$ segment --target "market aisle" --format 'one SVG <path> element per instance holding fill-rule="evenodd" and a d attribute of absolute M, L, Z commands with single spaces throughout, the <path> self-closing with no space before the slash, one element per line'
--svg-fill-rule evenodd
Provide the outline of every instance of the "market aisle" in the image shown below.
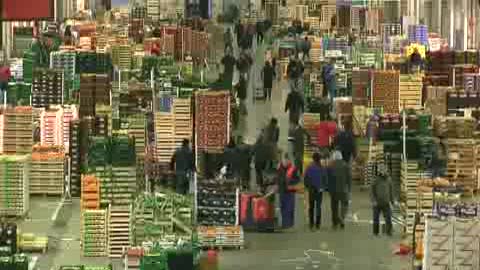
<path fill-rule="evenodd" d="M 297 195 L 295 227 L 287 232 L 271 233 L 246 233 L 246 248 L 242 250 L 223 251 L 221 257 L 221 270 L 284 269 L 319 269 L 324 270 L 331 269 L 348 270 L 367 269 L 371 270 L 404 269 L 408 262 L 396 257 L 392 256 L 393 245 L 399 241 L 398 235 L 392 239 L 386 237 L 374 238 L 371 233 L 371 226 L 369 222 L 371 218 L 371 212 L 368 192 L 362 191 L 356 186 L 353 195 L 352 212 L 355 216 L 355 223 L 351 216 L 344 231 L 332 231 L 329 212 L 330 204 L 330 196 L 324 195 L 323 206 L 322 229 L 317 232 L 311 232 L 306 228 L 303 199 L 303 195 Z M 287 149 L 288 116 L 283 110 L 287 94 L 285 80 L 277 84 L 274 89 L 271 103 L 258 100 L 254 102 L 252 96 L 255 92 L 255 88 L 261 86 L 261 81 L 250 80 L 248 92 L 249 96 L 247 104 L 248 111 L 247 122 L 248 128 L 247 133 L 249 139 L 255 139 L 262 128 L 272 116 L 277 117 L 280 125 L 280 137 L 279 148 Z M 259 46 L 256 55 L 256 62 L 251 71 L 251 75 L 259 74 L 264 63 L 265 46 Z M 334 253 L 336 257 L 330 257 L 313 252 L 309 253 L 312 261 L 319 261 L 315 263 L 309 263 L 305 258 L 305 251 L 310 249 L 317 250 L 327 250 Z M 256 178 L 252 177 L 252 184 Z"/>

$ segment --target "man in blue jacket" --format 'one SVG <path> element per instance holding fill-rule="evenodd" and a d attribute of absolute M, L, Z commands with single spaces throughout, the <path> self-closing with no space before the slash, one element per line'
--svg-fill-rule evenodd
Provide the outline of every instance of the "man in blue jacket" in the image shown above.
<path fill-rule="evenodd" d="M 330 102 L 333 105 L 333 101 L 336 96 L 336 77 L 335 62 L 334 58 L 331 58 L 330 62 L 327 64 L 323 66 L 322 75 L 323 82 L 329 96 Z M 334 110 L 335 106 L 332 106 Z"/>
<path fill-rule="evenodd" d="M 316 152 L 313 155 L 313 161 L 306 170 L 304 178 L 305 182 L 305 186 L 307 187 L 309 194 L 309 211 L 310 229 L 313 230 L 314 228 L 319 229 L 321 224 L 321 215 L 322 205 L 323 193 L 326 189 L 328 180 L 328 173 L 327 168 L 322 166 L 320 154 Z"/>

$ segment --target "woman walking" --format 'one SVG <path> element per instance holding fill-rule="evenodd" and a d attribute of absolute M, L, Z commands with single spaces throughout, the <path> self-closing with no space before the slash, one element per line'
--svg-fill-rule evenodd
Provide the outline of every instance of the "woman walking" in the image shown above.
<path fill-rule="evenodd" d="M 263 82 L 264 90 L 264 97 L 265 101 L 271 101 L 272 90 L 275 73 L 273 66 L 271 65 L 269 61 L 266 61 L 264 67 L 262 71 Z"/>

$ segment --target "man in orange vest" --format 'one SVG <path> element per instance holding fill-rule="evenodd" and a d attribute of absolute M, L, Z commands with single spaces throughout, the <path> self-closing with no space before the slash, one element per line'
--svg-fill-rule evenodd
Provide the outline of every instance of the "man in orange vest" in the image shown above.
<path fill-rule="evenodd" d="M 278 190 L 280 198 L 280 203 L 282 226 L 283 229 L 287 229 L 294 226 L 295 208 L 295 185 L 300 182 L 300 176 L 298 171 L 294 164 L 290 160 L 288 154 L 285 154 L 277 170 L 277 180 Z"/>

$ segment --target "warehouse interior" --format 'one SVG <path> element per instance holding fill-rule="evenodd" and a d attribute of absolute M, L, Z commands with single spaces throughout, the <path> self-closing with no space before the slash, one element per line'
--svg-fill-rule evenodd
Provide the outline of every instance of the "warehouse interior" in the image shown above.
<path fill-rule="evenodd" d="M 480 200 L 480 111 L 480 0 L 117 0 L 0 0 L 1 43 L 0 88 L 0 270 L 151 270 L 364 269 L 381 270 L 480 269 Z"/>

